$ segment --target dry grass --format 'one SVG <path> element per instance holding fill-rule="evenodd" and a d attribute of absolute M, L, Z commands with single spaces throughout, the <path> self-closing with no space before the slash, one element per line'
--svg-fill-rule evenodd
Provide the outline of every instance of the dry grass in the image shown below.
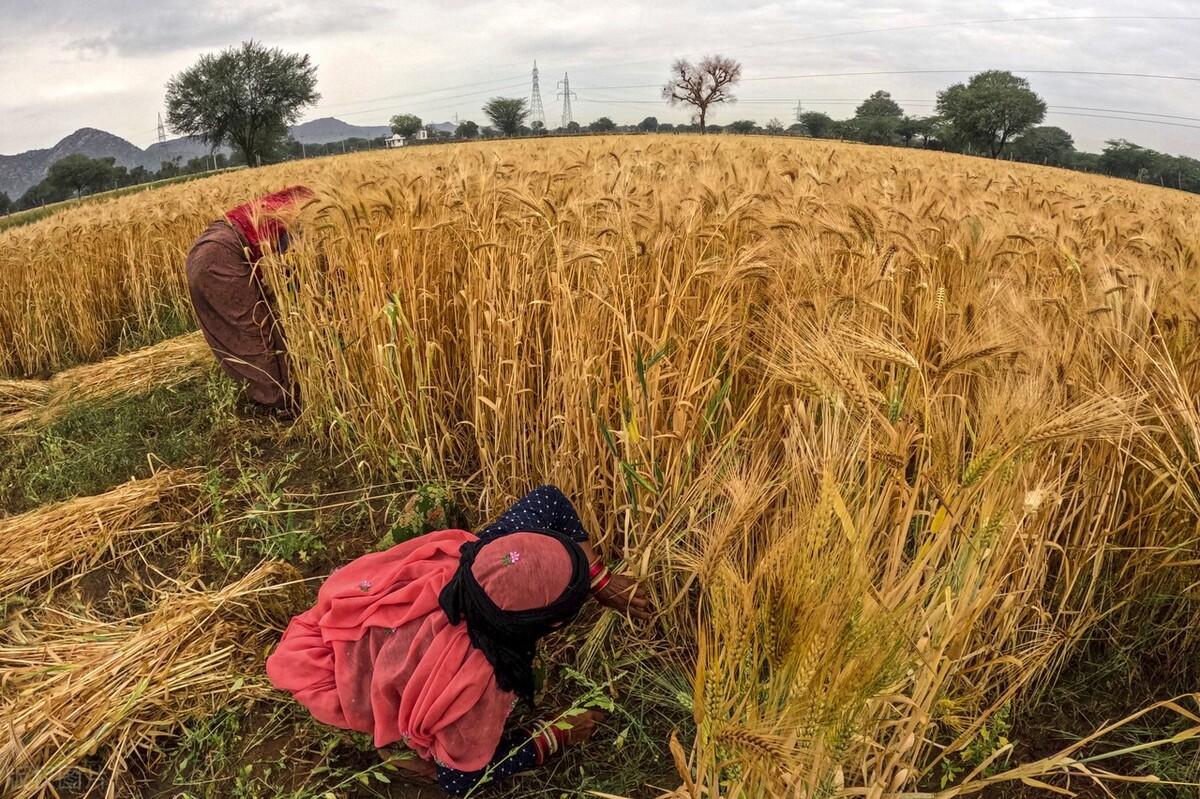
<path fill-rule="evenodd" d="M 688 653 L 698 736 L 679 758 L 690 795 L 885 796 L 929 784 L 945 756 L 965 749 L 1001 706 L 1047 681 L 1101 618 L 1144 632 L 1151 621 L 1135 600 L 1161 595 L 1153 622 L 1191 620 L 1199 557 L 1198 457 L 1200 213 L 1190 196 L 1054 170 L 923 153 L 788 141 L 639 136 L 635 139 L 516 143 L 325 160 L 305 177 L 321 194 L 285 263 L 269 261 L 281 308 L 306 402 L 306 428 L 382 469 L 435 478 L 475 476 L 482 514 L 494 513 L 534 482 L 554 481 L 575 498 L 601 545 L 651 585 L 669 620 L 658 637 L 626 644 Z M 129 299 L 151 293 L 178 304 L 177 273 L 123 267 L 117 241 L 139 250 L 160 245 L 133 212 L 148 211 L 133 198 L 30 227 L 0 249 L 24 264 L 34 243 L 92 237 L 98 271 L 75 270 L 75 281 L 114 279 L 131 290 L 99 309 L 67 307 L 40 320 L 0 298 L 5 368 L 18 373 L 97 346 L 72 326 L 103 318 L 153 330 L 158 306 Z M 291 166 L 206 182 L 157 196 L 155 213 L 167 216 L 177 269 L 187 237 L 201 230 L 217 201 L 298 177 Z M 65 295 L 46 284 L 36 290 L 43 306 Z M 29 279 L 21 267 L 0 271 L 0 282 Z M 27 335 L 41 323 L 54 334 Z"/>
<path fill-rule="evenodd" d="M 153 755 L 155 741 L 173 732 L 183 722 L 209 713 L 233 696 L 266 692 L 261 680 L 244 684 L 239 675 L 259 672 L 262 649 L 278 635 L 288 609 L 279 582 L 288 575 L 288 568 L 267 563 L 219 591 L 180 585 L 162 593 L 153 609 L 143 615 L 115 622 L 49 608 L 9 626 L 0 640 L 0 667 L 6 675 L 0 689 L 0 712 L 6 723 L 0 746 L 0 781 L 5 796 L 17 799 L 57 795 L 54 784 L 72 772 L 83 775 L 88 795 L 129 796 L 130 786 L 124 782 L 129 758 L 136 752 Z"/>
<path fill-rule="evenodd" d="M 97 363 L 75 367 L 58 373 L 48 380 L 0 380 L 0 433 L 10 433 L 51 423 L 76 406 L 109 402 L 122 397 L 147 392 L 156 388 L 168 388 L 204 374 L 214 366 L 212 352 L 199 332 L 188 334 Z"/>
<path fill-rule="evenodd" d="M 77 572 L 93 568 L 101 561 L 121 558 L 146 541 L 176 526 L 175 522 L 155 520 L 158 510 L 165 504 L 178 501 L 198 485 L 198 474 L 191 470 L 163 470 L 148 478 L 131 480 L 103 494 L 72 499 L 9 517 L 0 517 L 0 561 L 6 565 L 0 572 L 0 602 L 27 589 L 70 566 Z"/>

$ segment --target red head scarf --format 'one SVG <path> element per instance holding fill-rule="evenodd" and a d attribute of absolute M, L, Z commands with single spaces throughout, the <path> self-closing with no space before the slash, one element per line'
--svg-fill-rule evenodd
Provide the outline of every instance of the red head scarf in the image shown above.
<path fill-rule="evenodd" d="M 257 261 L 263 256 L 262 245 L 267 242 L 274 248 L 279 249 L 282 236 L 286 236 L 286 228 L 279 214 L 301 201 L 315 196 L 312 190 L 302 185 L 296 185 L 274 193 L 260 197 L 226 212 L 226 218 L 241 234 L 247 243 L 252 261 Z"/>
<path fill-rule="evenodd" d="M 365 555 L 333 573 L 319 589 L 317 605 L 292 620 L 276 651 L 267 659 L 267 674 L 277 688 L 288 691 L 321 722 L 372 734 L 377 747 L 400 741 L 420 755 L 466 772 L 483 768 L 495 753 L 516 696 L 498 687 L 495 670 L 483 652 L 471 642 L 466 623 L 453 624 L 439 605 L 439 596 L 459 570 L 463 544 L 476 546 L 473 575 L 497 607 L 517 612 L 547 607 L 566 592 L 573 572 L 571 554 L 559 540 L 537 533 L 512 533 L 478 547 L 478 539 L 467 531 L 451 530 L 421 536 L 382 552 Z"/>

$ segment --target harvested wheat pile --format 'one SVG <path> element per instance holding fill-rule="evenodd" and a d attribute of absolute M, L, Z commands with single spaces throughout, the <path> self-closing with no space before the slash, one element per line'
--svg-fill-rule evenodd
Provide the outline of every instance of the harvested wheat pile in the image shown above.
<path fill-rule="evenodd" d="M 113 623 L 49 609 L 9 627 L 0 641 L 0 669 L 5 675 L 0 691 L 0 716 L 6 724 L 0 743 L 0 793 L 12 799 L 57 795 L 54 784 L 68 775 L 83 777 L 89 795 L 127 796 L 129 787 L 122 784 L 131 754 L 151 751 L 156 740 L 173 732 L 180 723 L 212 711 L 236 692 L 244 696 L 266 691 L 264 682 L 239 682 L 239 675 L 260 671 L 261 652 L 286 620 L 290 567 L 267 562 L 236 582 L 215 591 L 180 585 L 160 596 L 152 612 Z"/>
<path fill-rule="evenodd" d="M 91 568 L 106 558 L 118 558 L 178 524 L 174 522 L 154 521 L 158 509 L 165 503 L 179 500 L 197 485 L 198 474 L 192 470 L 163 470 L 148 478 L 132 480 L 100 495 L 75 498 L 0 520 L 0 562 L 5 566 L 0 572 L 0 601 L 25 590 L 69 565 L 77 572 Z"/>
<path fill-rule="evenodd" d="M 108 401 L 147 392 L 154 389 L 174 386 L 207 372 L 214 362 L 207 344 L 199 331 L 181 336 L 107 360 L 74 368 L 58 373 L 48 380 L 0 381 L 0 433 L 48 424 L 78 405 Z"/>

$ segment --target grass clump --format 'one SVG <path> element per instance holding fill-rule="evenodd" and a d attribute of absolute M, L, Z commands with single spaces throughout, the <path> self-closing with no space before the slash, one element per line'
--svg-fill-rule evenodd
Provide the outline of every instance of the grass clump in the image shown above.
<path fill-rule="evenodd" d="M 204 464 L 236 426 L 234 411 L 237 395 L 236 386 L 215 372 L 172 388 L 157 388 L 141 395 L 121 398 L 112 403 L 80 405 L 44 429 L 0 439 L 0 506 L 12 513 L 76 496 L 98 494 L 128 479 L 148 476 L 158 464 L 189 466 Z"/>

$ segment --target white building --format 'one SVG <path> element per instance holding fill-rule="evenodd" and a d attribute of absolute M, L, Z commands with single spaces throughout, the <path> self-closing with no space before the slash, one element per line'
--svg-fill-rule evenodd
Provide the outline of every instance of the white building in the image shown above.
<path fill-rule="evenodd" d="M 406 142 L 405 137 L 395 133 L 391 136 L 384 139 L 384 146 L 387 148 L 396 148 L 405 146 Z"/>

